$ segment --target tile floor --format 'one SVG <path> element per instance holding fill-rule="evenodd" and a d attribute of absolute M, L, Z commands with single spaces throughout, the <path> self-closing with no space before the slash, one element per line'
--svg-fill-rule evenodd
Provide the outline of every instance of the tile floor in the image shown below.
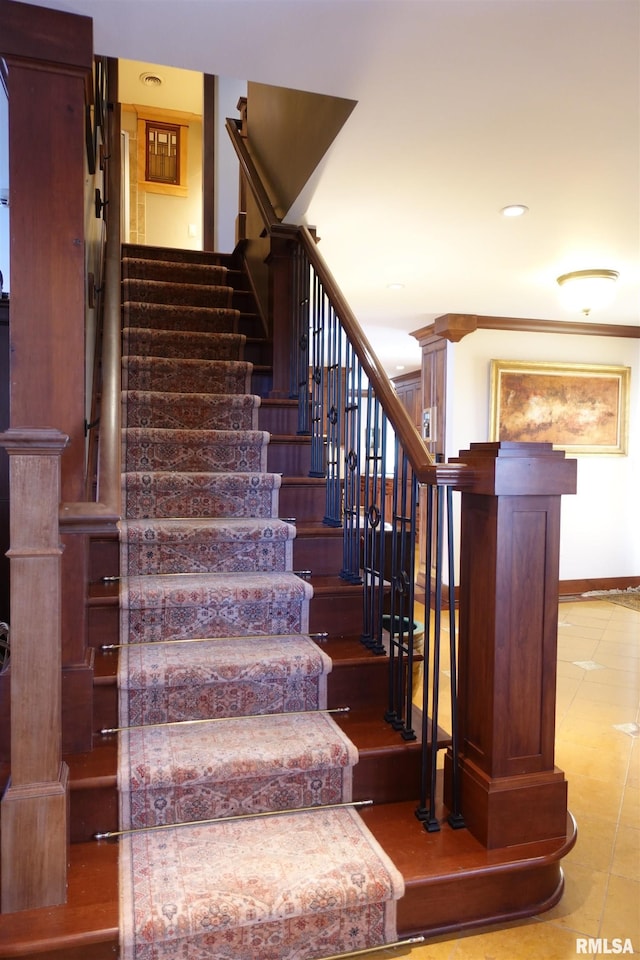
<path fill-rule="evenodd" d="M 578 842 L 564 861 L 565 893 L 554 909 L 523 922 L 486 927 L 457 937 L 434 938 L 421 945 L 377 952 L 376 957 L 422 960 L 573 960 L 578 954 L 577 938 L 607 938 L 610 952 L 615 938 L 630 938 L 635 955 L 640 956 L 640 612 L 600 599 L 559 604 L 556 763 L 565 773 L 569 786 L 569 806 L 578 823 Z"/>

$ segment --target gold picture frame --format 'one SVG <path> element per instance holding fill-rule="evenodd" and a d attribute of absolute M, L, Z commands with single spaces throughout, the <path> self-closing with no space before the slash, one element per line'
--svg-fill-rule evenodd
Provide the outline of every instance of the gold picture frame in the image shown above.
<path fill-rule="evenodd" d="M 491 360 L 491 375 L 490 441 L 550 442 L 567 453 L 621 455 L 627 455 L 630 367 L 593 364 Z"/>

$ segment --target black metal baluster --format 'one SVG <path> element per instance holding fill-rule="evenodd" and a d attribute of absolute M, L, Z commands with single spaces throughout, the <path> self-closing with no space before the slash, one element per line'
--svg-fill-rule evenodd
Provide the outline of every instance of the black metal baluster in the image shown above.
<path fill-rule="evenodd" d="M 457 658 L 455 600 L 454 551 L 452 487 L 447 486 L 447 493 L 448 563 L 449 573 L 449 620 L 450 642 L 450 680 L 451 702 L 451 733 L 452 737 L 451 754 L 452 782 L 452 807 L 448 817 L 449 824 L 455 829 L 459 829 L 465 826 L 464 818 L 460 809 L 460 780 L 458 763 L 459 755 L 458 721 L 457 712 Z"/>
<path fill-rule="evenodd" d="M 340 348 L 341 330 L 333 308 L 327 303 L 326 315 L 327 319 L 324 340 L 326 347 L 325 372 L 326 384 L 326 496 L 324 524 L 338 527 L 342 525 L 341 506 L 340 436 L 340 421 L 341 393 L 340 389 L 341 371 L 341 352 Z"/>
<path fill-rule="evenodd" d="M 429 780 L 429 699 L 432 639 L 433 635 L 433 627 L 430 613 L 431 601 L 431 573 L 433 560 L 434 500 L 434 487 L 429 484 L 424 487 L 426 498 L 426 529 L 425 533 L 426 551 L 425 620 L 423 682 L 422 719 L 422 742 L 419 804 L 415 812 L 418 819 L 423 822 L 427 821 L 430 816 L 430 810 L 428 804 Z"/>
<path fill-rule="evenodd" d="M 437 759 L 439 691 L 440 653 L 442 598 L 443 523 L 444 488 L 439 485 L 436 489 L 436 551 L 433 658 L 430 732 L 430 769 L 429 792 L 429 816 L 425 821 L 425 829 L 429 832 L 435 832 L 441 829 L 436 815 L 435 802 Z"/>

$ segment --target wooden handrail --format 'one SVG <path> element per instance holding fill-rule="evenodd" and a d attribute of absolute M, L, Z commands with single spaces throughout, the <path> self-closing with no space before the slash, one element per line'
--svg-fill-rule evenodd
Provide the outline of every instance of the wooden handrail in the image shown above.
<path fill-rule="evenodd" d="M 241 168 L 253 195 L 266 231 L 270 234 L 275 227 L 281 222 L 275 211 L 252 158 L 246 146 L 245 139 L 240 135 L 238 123 L 231 118 L 227 118 L 226 127 L 239 160 Z"/>
<path fill-rule="evenodd" d="M 120 137 L 120 105 L 115 101 L 109 111 L 107 154 L 107 195 L 109 203 L 106 230 L 106 246 L 104 275 L 104 300 L 101 391 L 97 493 L 96 502 L 61 503 L 59 519 L 64 532 L 87 533 L 112 532 L 121 515 L 121 489 L 120 484 L 121 462 L 121 410 L 120 403 L 121 349 L 120 288 L 121 256 L 121 228 L 120 205 L 121 186 Z M 112 95 L 117 89 L 117 62 L 109 59 L 109 99 L 116 99 Z"/>
<path fill-rule="evenodd" d="M 246 141 L 240 134 L 238 122 L 228 117 L 226 127 L 239 160 L 241 170 L 256 202 L 266 233 L 273 237 L 296 239 L 300 243 L 322 284 L 328 299 L 344 329 L 383 409 L 420 483 L 449 484 L 465 487 L 468 479 L 464 464 L 448 465 L 436 464 L 433 456 L 427 449 L 406 408 L 398 398 L 385 371 L 319 250 L 315 239 L 307 226 L 283 224 L 276 214 L 255 164 L 246 145 Z"/>

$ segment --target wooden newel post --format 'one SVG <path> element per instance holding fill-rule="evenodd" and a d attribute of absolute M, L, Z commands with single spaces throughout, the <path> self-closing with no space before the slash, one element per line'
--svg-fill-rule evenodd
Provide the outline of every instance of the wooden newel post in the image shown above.
<path fill-rule="evenodd" d="M 459 658 L 459 708 L 461 809 L 467 827 L 488 849 L 565 836 L 567 824 L 567 786 L 563 772 L 554 766 L 560 517 L 560 495 L 576 492 L 576 463 L 547 443 L 476 443 L 458 457 L 473 473 L 473 482 L 462 491 Z M 448 757 L 446 791 L 450 793 L 451 761 Z"/>
<path fill-rule="evenodd" d="M 58 523 L 60 495 L 60 458 L 68 438 L 55 429 L 12 428 L 0 436 L 9 456 L 11 501 L 10 532 L 11 618 L 11 778 L 1 803 L 2 830 L 1 855 L 2 913 L 65 903 L 68 826 L 67 792 L 68 768 L 61 758 L 61 550 Z"/>
<path fill-rule="evenodd" d="M 298 395 L 292 390 L 291 379 L 291 370 L 292 354 L 298 349 L 294 339 L 298 333 L 293 327 L 293 297 L 294 283 L 293 279 L 294 265 L 293 253 L 294 245 L 290 236 L 271 237 L 270 252 L 266 261 L 269 266 L 269 308 L 273 326 L 273 381 L 269 397 L 279 399 L 287 399 Z"/>

